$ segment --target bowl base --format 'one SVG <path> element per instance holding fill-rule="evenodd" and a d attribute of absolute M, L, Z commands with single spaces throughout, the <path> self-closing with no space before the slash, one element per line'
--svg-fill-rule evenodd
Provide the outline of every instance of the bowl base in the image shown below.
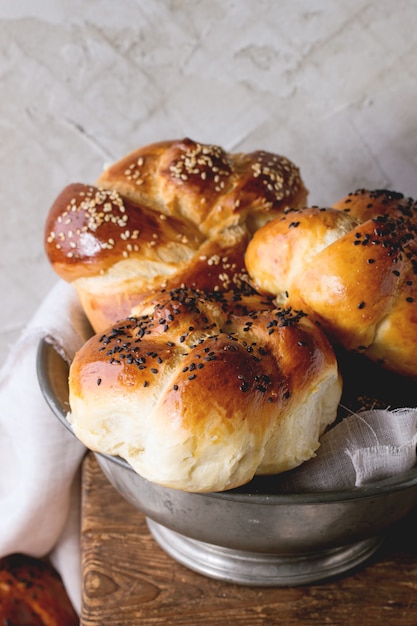
<path fill-rule="evenodd" d="M 380 537 L 374 537 L 348 545 L 305 554 L 273 554 L 242 551 L 214 545 L 190 538 L 165 527 L 147 517 L 148 527 L 155 540 L 166 553 L 179 563 L 196 572 L 211 578 L 241 585 L 256 586 L 295 586 L 308 584 L 335 577 L 352 569 L 363 563 L 373 555 L 384 540 Z"/>

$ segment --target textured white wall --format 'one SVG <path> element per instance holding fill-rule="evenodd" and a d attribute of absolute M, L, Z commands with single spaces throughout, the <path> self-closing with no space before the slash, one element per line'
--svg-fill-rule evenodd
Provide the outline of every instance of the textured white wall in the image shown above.
<path fill-rule="evenodd" d="M 417 3 L 412 0 L 352 0 L 345 2 L 330 0 L 153 0 L 0 0 L 0 183 L 1 219 L 0 272 L 0 365 L 10 345 L 56 279 L 44 256 L 42 244 L 44 217 L 57 194 L 68 182 L 94 182 L 105 164 L 150 141 L 187 136 L 202 142 L 217 143 L 232 151 L 262 148 L 284 154 L 300 165 L 313 204 L 327 205 L 357 187 L 389 187 L 417 198 L 417 34 Z"/>

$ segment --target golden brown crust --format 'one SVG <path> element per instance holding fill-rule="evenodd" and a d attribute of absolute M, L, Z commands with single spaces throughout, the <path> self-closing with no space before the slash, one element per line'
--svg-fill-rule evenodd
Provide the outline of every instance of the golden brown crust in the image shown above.
<path fill-rule="evenodd" d="M 99 178 L 98 185 L 107 189 L 116 190 L 122 195 L 163 212 L 191 222 L 208 236 L 214 232 L 218 232 L 231 225 L 249 221 L 263 223 L 275 214 L 289 207 L 305 205 L 307 193 L 298 168 L 286 157 L 264 151 L 256 151 L 247 154 L 227 152 L 219 146 L 198 143 L 187 138 L 182 140 L 161 142 L 138 149 L 108 168 Z"/>
<path fill-rule="evenodd" d="M 249 481 L 255 473 L 283 472 L 312 456 L 318 446 L 318 438 L 325 426 L 335 418 L 341 388 L 334 353 L 323 333 L 300 314 L 292 310 L 277 309 L 270 301 L 254 293 L 208 293 L 178 288 L 161 295 L 148 315 L 123 320 L 103 335 L 93 337 L 75 357 L 70 374 L 71 420 L 75 433 L 89 448 L 125 457 L 139 473 L 149 479 L 171 487 L 194 491 L 217 491 L 232 488 Z"/>
<path fill-rule="evenodd" d="M 81 277 L 88 277 L 103 273 L 114 264 L 125 259 L 138 257 L 145 262 L 171 256 L 169 248 L 174 245 L 176 249 L 172 256 L 172 264 L 183 256 L 187 257 L 197 250 L 203 238 L 199 231 L 190 223 L 181 221 L 177 217 L 160 215 L 145 205 L 134 203 L 113 190 L 106 190 L 92 185 L 72 184 L 64 189 L 51 207 L 46 227 L 46 247 L 49 258 L 54 268 L 61 277 L 70 282 Z"/>
<path fill-rule="evenodd" d="M 334 208 L 344 211 L 362 222 L 381 215 L 388 215 L 395 217 L 409 219 L 417 225 L 417 203 L 414 199 L 405 196 L 399 192 L 384 189 L 372 190 L 362 188 L 351 192 L 333 205 Z"/>
<path fill-rule="evenodd" d="M 45 249 L 53 268 L 65 280 L 73 283 L 89 318 L 96 331 L 125 316 L 134 305 L 161 288 L 185 284 L 203 289 L 228 289 L 231 274 L 228 270 L 231 256 L 236 278 L 245 273 L 243 254 L 250 236 L 258 227 L 290 206 L 304 206 L 307 193 L 297 167 L 286 158 L 262 151 L 245 154 L 231 154 L 216 146 L 204 145 L 185 139 L 181 141 L 167 141 L 146 146 L 128 155 L 104 171 L 95 185 L 73 184 L 64 189 L 52 206 L 45 225 Z M 212 263 L 215 256 L 225 261 Z"/>
<path fill-rule="evenodd" d="M 278 298 L 280 302 L 302 309 L 325 329 L 332 340 L 351 350 L 362 352 L 385 367 L 407 376 L 417 376 L 416 275 L 417 271 L 415 203 L 393 192 L 363 190 L 349 196 L 334 208 L 323 209 L 309 208 L 290 212 L 282 218 L 271 222 L 257 232 L 248 247 L 246 255 L 246 267 L 256 287 Z"/>
<path fill-rule="evenodd" d="M 6 624 L 24 626 L 75 626 L 79 625 L 79 619 L 70 602 L 60 578 L 54 568 L 45 561 L 19 554 L 14 554 L 0 559 L 0 624 Z"/>

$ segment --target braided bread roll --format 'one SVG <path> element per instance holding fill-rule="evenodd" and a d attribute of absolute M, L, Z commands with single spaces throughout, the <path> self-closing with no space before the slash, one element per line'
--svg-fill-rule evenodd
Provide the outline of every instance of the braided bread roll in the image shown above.
<path fill-rule="evenodd" d="M 137 473 L 149 480 L 168 487 L 195 492 L 222 491 L 245 484 L 256 474 L 278 473 L 292 468 L 315 455 L 321 433 L 335 419 L 341 394 L 341 381 L 334 353 L 325 335 L 302 314 L 276 308 L 271 301 L 251 292 L 206 293 L 188 289 L 177 289 L 160 294 L 148 314 L 118 322 L 101 335 L 95 335 L 78 352 L 71 366 L 69 382 L 72 429 L 77 436 L 89 449 L 125 458 Z"/>
<path fill-rule="evenodd" d="M 285 157 L 261 151 L 244 154 L 231 154 L 216 146 L 199 144 L 189 139 L 156 143 L 136 150 L 104 171 L 95 185 L 72 184 L 65 188 L 51 207 L 45 226 L 45 250 L 54 270 L 65 280 L 74 285 L 93 328 L 98 332 L 112 323 L 129 315 L 132 308 L 162 288 L 172 289 L 184 285 L 205 290 L 226 290 L 245 279 L 244 253 L 251 234 L 267 221 L 291 206 L 305 206 L 307 193 L 298 168 Z"/>
<path fill-rule="evenodd" d="M 46 561 L 21 554 L 13 554 L 0 559 L 0 624 L 15 626 L 79 626 L 79 619 L 71 604 L 60 577 L 54 568 Z"/>
<path fill-rule="evenodd" d="M 275 297 L 282 306 L 290 306 L 304 311 L 327 332 L 331 340 L 350 350 L 361 353 L 390 370 L 406 376 L 417 377 L 417 244 L 416 240 L 417 220 L 417 205 L 413 200 L 395 192 L 380 190 L 375 191 L 359 190 L 343 199 L 332 208 L 311 207 L 289 212 L 261 228 L 254 236 L 246 251 L 246 267 L 256 288 Z"/>

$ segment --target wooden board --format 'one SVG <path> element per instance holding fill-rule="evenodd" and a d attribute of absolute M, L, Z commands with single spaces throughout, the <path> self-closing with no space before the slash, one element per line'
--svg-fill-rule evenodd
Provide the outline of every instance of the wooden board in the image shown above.
<path fill-rule="evenodd" d="M 93 456 L 89 454 L 84 462 L 83 473 L 82 537 L 83 599 L 81 626 L 103 626 L 158 625 L 195 626 L 200 623 L 209 626 L 244 625 L 248 626 L 295 625 L 312 626 L 361 624 L 365 626 L 382 625 L 409 626 L 417 624 L 417 509 L 395 527 L 375 557 L 356 571 L 331 582 L 294 588 L 271 588 L 243 587 L 210 579 L 189 570 L 175 561 L 162 550 L 150 535 L 144 516 L 121 498 L 107 481 Z"/>

